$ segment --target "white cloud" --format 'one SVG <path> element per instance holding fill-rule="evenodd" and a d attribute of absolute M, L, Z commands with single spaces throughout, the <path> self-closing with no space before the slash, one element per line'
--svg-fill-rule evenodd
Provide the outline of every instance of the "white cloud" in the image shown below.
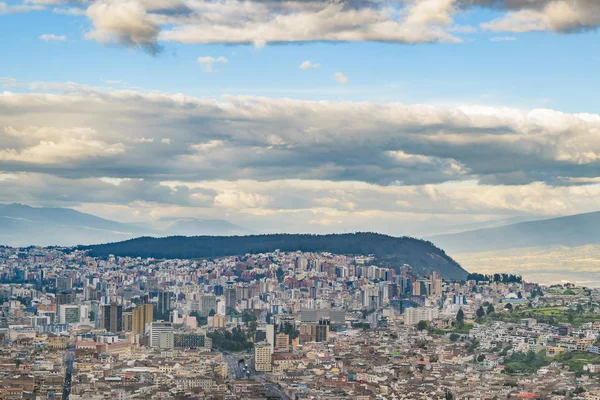
<path fill-rule="evenodd" d="M 202 65 L 203 65 L 203 71 L 209 73 L 213 72 L 215 71 L 213 67 L 214 63 L 228 63 L 228 59 L 222 56 L 220 56 L 216 58 L 214 58 L 210 56 L 203 56 L 205 57 L 200 57 L 196 60 Z"/>
<path fill-rule="evenodd" d="M 166 2 L 143 0 L 97 0 L 88 7 L 87 14 L 95 28 L 86 37 L 105 43 L 110 42 L 120 43 L 129 47 L 138 46 L 154 52 L 159 49 L 158 41 L 197 44 L 219 43 L 252 44 L 258 48 L 270 43 L 281 43 L 315 41 L 375 41 L 405 43 L 445 42 L 456 43 L 462 41 L 450 33 L 452 16 L 456 11 L 452 0 L 424 0 L 407 4 L 403 1 L 393 0 L 386 2 L 367 0 L 351 4 L 346 2 L 294 1 L 287 2 L 271 1 L 240 1 L 216 2 L 208 0 L 171 0 Z"/>
<path fill-rule="evenodd" d="M 495 42 L 515 41 L 517 40 L 517 38 L 513 36 L 502 36 L 500 37 L 493 37 L 489 39 L 490 41 Z"/>
<path fill-rule="evenodd" d="M 320 64 L 316 63 L 312 63 L 311 61 L 307 60 L 300 64 L 299 68 L 304 69 L 315 69 L 320 67 Z"/>
<path fill-rule="evenodd" d="M 472 181 L 498 188 L 525 186 L 541 182 L 548 186 L 589 187 L 600 166 L 600 116 L 595 114 L 570 114 L 544 109 L 531 110 L 470 106 L 452 108 L 394 103 L 309 101 L 239 96 L 200 99 L 179 94 L 136 92 L 132 90 L 104 90 L 72 85 L 53 85 L 52 93 L 0 93 L 0 170 L 9 173 L 49 173 L 64 177 L 105 177 L 184 181 L 239 180 L 266 181 L 290 179 L 333 182 L 358 181 L 377 186 L 430 187 L 436 188 L 449 182 Z M 397 198 L 391 203 L 397 206 L 407 199 Z M 325 193 L 319 198 L 336 198 L 335 194 Z M 490 198 L 498 198 L 496 192 L 488 191 Z M 343 204 L 361 203 L 350 199 Z"/>
<path fill-rule="evenodd" d="M 494 31 L 523 32 L 538 31 L 550 31 L 563 33 L 578 32 L 597 28 L 600 24 L 600 2 L 592 0 L 543 0 L 536 2 L 528 2 L 523 0 L 519 3 L 520 9 L 513 10 L 496 19 L 481 25 L 483 29 Z"/>
<path fill-rule="evenodd" d="M 337 72 L 333 74 L 332 78 L 338 82 L 338 83 L 346 85 L 348 83 L 348 79 L 346 75 L 340 72 Z"/>
<path fill-rule="evenodd" d="M 31 5 L 27 4 L 19 4 L 13 5 L 5 3 L 7 2 L 0 1 L 0 15 L 20 13 L 35 11 L 39 11 L 44 9 L 44 6 L 35 4 Z"/>
<path fill-rule="evenodd" d="M 97 133 L 91 129 L 81 128 L 67 129 L 63 130 L 50 127 L 37 127 L 29 126 L 21 130 L 10 127 L 4 128 L 4 134 L 12 138 L 17 139 L 19 148 L 6 147 L 0 151 L 0 161 L 10 161 L 40 164 L 54 164 L 97 157 L 113 156 L 124 152 L 124 146 L 120 143 L 110 144 L 92 137 Z"/>
<path fill-rule="evenodd" d="M 39 39 L 47 42 L 52 41 L 66 41 L 67 37 L 64 35 L 47 34 L 43 34 L 39 36 Z"/>

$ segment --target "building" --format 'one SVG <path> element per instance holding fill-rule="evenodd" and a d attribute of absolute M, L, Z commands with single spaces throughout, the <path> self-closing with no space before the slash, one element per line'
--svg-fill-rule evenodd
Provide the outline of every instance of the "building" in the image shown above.
<path fill-rule="evenodd" d="M 154 308 L 152 304 L 139 304 L 136 308 L 132 310 L 132 327 L 131 331 L 135 334 L 142 334 L 146 333 L 146 324 L 153 322 L 153 310 Z"/>
<path fill-rule="evenodd" d="M 164 349 L 170 349 L 174 347 L 174 335 L 173 326 L 171 322 L 151 322 L 147 324 L 146 329 L 149 339 L 149 346 L 153 348 Z"/>
<path fill-rule="evenodd" d="M 225 300 L 226 308 L 235 308 L 237 300 L 236 289 L 235 287 L 227 287 L 225 291 Z"/>
<path fill-rule="evenodd" d="M 200 302 L 200 315 L 204 317 L 208 317 L 211 313 L 213 310 L 216 314 L 217 308 L 217 304 L 216 297 L 213 295 L 205 295 L 201 297 Z"/>
<path fill-rule="evenodd" d="M 114 333 L 123 331 L 123 306 L 118 304 L 114 302 L 109 305 L 102 306 L 101 328 Z"/>
<path fill-rule="evenodd" d="M 268 372 L 272 371 L 272 349 L 271 345 L 267 342 L 263 342 L 255 344 L 254 360 L 255 358 L 255 367 L 256 371 L 263 372 Z"/>
<path fill-rule="evenodd" d="M 212 340 L 201 334 L 174 334 L 174 347 L 179 348 L 191 348 L 195 349 L 200 348 L 212 348 Z"/>
<path fill-rule="evenodd" d="M 130 310 L 128 311 L 124 311 L 123 314 L 123 331 L 127 332 L 131 332 L 133 324 L 132 323 L 132 311 Z"/>
<path fill-rule="evenodd" d="M 79 305 L 72 305 L 66 304 L 60 306 L 59 313 L 59 322 L 62 324 L 72 324 L 79 323 L 81 318 L 80 309 Z"/>
<path fill-rule="evenodd" d="M 280 333 L 276 335 L 275 342 L 275 348 L 276 350 L 287 351 L 289 348 L 289 335 L 284 333 Z"/>
<path fill-rule="evenodd" d="M 438 308 L 413 307 L 405 310 L 404 315 L 404 321 L 406 325 L 415 325 L 422 321 L 432 321 L 438 318 Z"/>
<path fill-rule="evenodd" d="M 56 312 L 58 313 L 61 305 L 70 304 L 74 303 L 75 296 L 73 292 L 67 291 L 61 291 L 63 292 L 58 292 L 56 296 Z"/>
<path fill-rule="evenodd" d="M 68 292 L 72 291 L 72 278 L 68 277 L 59 277 L 57 278 L 56 279 L 56 287 L 57 293 L 62 292 Z"/>
<path fill-rule="evenodd" d="M 173 309 L 171 299 L 173 293 L 168 291 L 159 291 L 158 294 L 158 300 L 157 311 L 159 315 L 163 316 L 168 315 L 169 312 Z"/>
<path fill-rule="evenodd" d="M 214 328 L 224 328 L 226 325 L 226 317 L 223 315 L 217 314 L 212 317 L 212 322 L 211 326 Z"/>
<path fill-rule="evenodd" d="M 328 319 L 321 319 L 317 323 L 301 324 L 299 331 L 299 337 L 300 343 L 315 342 L 326 342 L 329 340 L 330 322 Z"/>

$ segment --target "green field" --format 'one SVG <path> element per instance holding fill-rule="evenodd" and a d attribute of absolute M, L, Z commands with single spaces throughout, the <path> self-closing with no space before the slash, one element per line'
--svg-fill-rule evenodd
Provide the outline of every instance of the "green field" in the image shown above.
<path fill-rule="evenodd" d="M 510 312 L 499 312 L 495 313 L 490 316 L 493 320 L 498 320 L 508 322 L 518 322 L 524 318 L 533 318 L 542 323 L 547 323 L 553 325 L 560 323 L 571 323 L 573 326 L 578 327 L 585 323 L 591 322 L 600 321 L 600 313 L 593 313 L 589 312 L 579 313 L 569 310 L 564 307 L 546 307 L 536 309 L 532 308 L 515 310 Z"/>

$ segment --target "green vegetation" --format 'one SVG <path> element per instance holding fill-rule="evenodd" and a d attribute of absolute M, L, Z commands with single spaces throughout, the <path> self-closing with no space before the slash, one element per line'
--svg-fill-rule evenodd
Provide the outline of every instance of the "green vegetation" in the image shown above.
<path fill-rule="evenodd" d="M 223 351 L 232 351 L 234 352 L 248 350 L 252 349 L 253 344 L 247 340 L 247 337 L 239 327 L 234 327 L 231 332 L 224 329 L 208 333 L 207 336 L 212 339 L 213 347 Z"/>
<path fill-rule="evenodd" d="M 435 334 L 441 335 L 449 333 L 462 334 L 468 334 L 471 329 L 473 328 L 473 324 L 465 324 L 461 325 L 458 325 L 451 328 L 445 329 L 433 329 L 431 332 Z"/>
<path fill-rule="evenodd" d="M 418 322 L 417 326 L 417 330 L 421 331 L 427 329 L 428 325 L 429 325 L 427 321 L 424 321 L 422 320 Z"/>
<path fill-rule="evenodd" d="M 574 310 L 566 307 L 547 307 L 543 308 L 533 308 L 517 309 L 510 312 L 496 312 L 490 315 L 491 319 L 515 323 L 524 318 L 535 318 L 538 322 L 553 325 L 561 323 L 570 323 L 576 327 L 580 326 L 585 323 L 592 322 L 600 320 L 600 313 L 589 311 L 579 307 Z"/>
<path fill-rule="evenodd" d="M 505 360 L 505 371 L 510 374 L 528 374 L 535 373 L 538 369 L 548 365 L 554 361 L 568 366 L 569 370 L 578 373 L 582 373 L 584 364 L 596 364 L 600 363 L 600 355 L 591 353 L 575 352 L 565 352 L 553 357 L 547 357 L 544 350 L 537 353 L 532 352 L 526 353 L 514 353 Z"/>
<path fill-rule="evenodd" d="M 524 353 L 516 352 L 506 359 L 504 364 L 506 373 L 511 374 L 531 374 L 537 372 L 537 370 L 550 364 L 550 359 L 545 355 L 545 351 L 541 351 L 537 353 L 533 352 Z"/>
<path fill-rule="evenodd" d="M 508 283 L 521 283 L 523 279 L 520 275 L 509 274 L 503 273 L 502 274 L 498 273 L 489 275 L 476 273 L 469 273 L 467 276 L 467 280 L 473 280 L 477 282 L 485 282 Z"/>
<path fill-rule="evenodd" d="M 82 250 L 89 250 L 90 255 L 97 257 L 107 257 L 111 254 L 122 256 L 143 257 L 152 257 L 162 259 L 174 259 L 179 258 L 192 259 L 211 258 L 236 255 L 264 253 L 276 250 L 287 251 L 321 252 L 325 251 L 340 254 L 376 255 L 379 265 L 395 268 L 404 264 L 409 264 L 418 275 L 425 275 L 437 270 L 444 279 L 463 281 L 467 278 L 467 272 L 443 251 L 427 241 L 406 237 L 400 238 L 373 233 L 313 235 L 280 234 L 227 237 L 209 236 L 154 238 L 146 237 L 110 244 L 78 247 Z"/>

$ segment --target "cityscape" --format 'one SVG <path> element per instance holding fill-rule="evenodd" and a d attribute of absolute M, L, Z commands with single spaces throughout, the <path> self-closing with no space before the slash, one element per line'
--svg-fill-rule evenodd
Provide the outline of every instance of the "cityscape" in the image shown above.
<path fill-rule="evenodd" d="M 71 248 L 0 248 L 1 358 L 0 398 L 129 399 L 494 399 L 502 398 L 595 399 L 600 395 L 600 338 L 600 290 L 566 285 L 541 286 L 510 274 L 469 274 L 465 281 L 444 281 L 436 271 L 428 276 L 417 276 L 408 264 L 395 269 L 378 267 L 375 257 L 305 252 L 273 252 L 203 260 L 137 258 L 112 256 L 101 259 Z"/>
<path fill-rule="evenodd" d="M 600 400 L 600 0 L 0 0 L 0 400 Z"/>

